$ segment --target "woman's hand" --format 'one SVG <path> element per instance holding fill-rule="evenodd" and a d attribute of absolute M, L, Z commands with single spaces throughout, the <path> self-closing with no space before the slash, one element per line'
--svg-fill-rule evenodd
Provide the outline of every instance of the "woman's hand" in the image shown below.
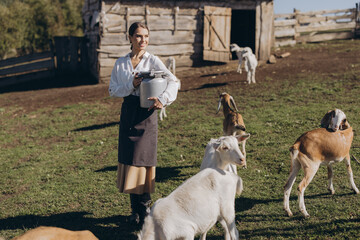
<path fill-rule="evenodd" d="M 141 84 L 143 77 L 139 77 L 139 75 L 138 77 L 139 73 L 136 73 L 133 80 L 133 84 L 134 88 L 136 88 Z"/>
<path fill-rule="evenodd" d="M 149 100 L 153 100 L 154 102 L 152 106 L 147 110 L 150 111 L 153 109 L 154 109 L 154 110 L 163 108 L 163 106 L 161 102 L 159 101 L 157 97 L 151 97 L 147 99 Z"/>

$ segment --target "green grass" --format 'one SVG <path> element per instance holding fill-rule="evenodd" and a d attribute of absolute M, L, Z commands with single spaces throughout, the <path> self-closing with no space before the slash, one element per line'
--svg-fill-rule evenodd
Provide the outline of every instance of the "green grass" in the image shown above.
<path fill-rule="evenodd" d="M 23 115 L 16 115 L 17 107 L 0 108 L 1 131 L 0 166 L 0 236 L 9 239 L 29 229 L 42 225 L 63 227 L 72 230 L 89 229 L 100 239 L 135 239 L 136 230 L 125 221 L 130 214 L 129 195 L 118 193 L 115 185 L 117 158 L 117 148 L 119 109 L 114 109 L 110 97 L 91 104 L 75 104 L 53 110 L 45 108 Z M 247 169 L 238 170 L 244 182 L 244 192 L 236 200 L 236 220 L 241 239 L 355 239 L 360 237 L 360 197 L 352 193 L 348 180 L 344 163 L 334 165 L 334 177 L 335 196 L 328 195 L 326 168 L 322 166 L 305 192 L 305 200 L 310 219 L 304 219 L 298 211 L 296 188 L 302 177 L 300 172 L 293 189 L 289 204 L 295 217 L 287 217 L 282 208 L 283 186 L 288 177 L 290 162 L 288 149 L 300 134 L 319 126 L 321 118 L 327 111 L 336 107 L 344 111 L 355 131 L 353 145 L 360 146 L 360 138 L 357 133 L 359 128 L 360 74 L 358 63 L 353 63 L 357 66 L 345 72 L 322 75 L 314 73 L 295 73 L 288 79 L 267 78 L 258 85 L 243 86 L 239 82 L 224 86 L 220 89 L 233 95 L 241 111 L 251 137 L 247 142 Z M 153 200 L 166 196 L 185 180 L 198 172 L 206 144 L 210 138 L 216 138 L 222 134 L 222 114 L 216 114 L 218 88 L 207 88 L 179 93 L 177 101 L 167 109 L 169 117 L 159 124 L 158 160 L 156 193 L 152 195 Z M 208 239 L 223 239 L 223 230 L 216 225 L 208 234 Z M 352 164 L 355 182 L 360 188 L 360 165 Z M 353 148 L 350 152 L 360 158 L 360 148 Z M 203 96 L 194 102 L 194 96 Z"/>

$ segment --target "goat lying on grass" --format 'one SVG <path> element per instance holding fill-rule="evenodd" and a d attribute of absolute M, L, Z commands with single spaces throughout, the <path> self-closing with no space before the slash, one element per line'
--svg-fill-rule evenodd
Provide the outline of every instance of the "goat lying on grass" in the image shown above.
<path fill-rule="evenodd" d="M 289 197 L 298 172 L 302 166 L 304 173 L 304 177 L 298 187 L 299 194 L 298 197 L 300 212 L 306 217 L 310 216 L 306 210 L 304 200 L 304 192 L 306 188 L 312 180 L 316 173 L 320 165 L 327 165 L 328 173 L 328 189 L 332 195 L 335 193 L 333 186 L 333 175 L 332 164 L 341 161 L 345 158 L 349 180 L 352 188 L 358 195 L 359 191 L 354 182 L 352 169 L 350 163 L 350 156 L 349 152 L 353 138 L 353 132 L 352 128 L 347 122 L 347 130 L 333 132 L 325 128 L 316 129 L 305 133 L 299 137 L 291 148 L 290 148 L 291 162 L 290 174 L 284 188 L 284 208 L 289 217 L 293 215 L 289 207 Z"/>
<path fill-rule="evenodd" d="M 237 72 L 242 73 L 241 67 L 243 58 L 245 59 L 244 66 L 247 73 L 247 80 L 249 85 L 252 81 L 252 83 L 256 83 L 255 77 L 255 73 L 258 62 L 250 47 L 247 47 L 241 48 L 236 44 L 234 43 L 230 45 L 230 51 L 232 52 L 236 52 L 236 54 L 239 60 L 238 69 L 237 67 Z"/>
<path fill-rule="evenodd" d="M 34 229 L 28 231 L 24 234 L 20 236 L 13 238 L 13 240 L 98 240 L 98 238 L 88 230 L 80 231 L 72 231 L 61 228 L 40 226 Z"/>
<path fill-rule="evenodd" d="M 206 232 L 218 221 L 225 223 L 225 232 L 226 239 L 234 240 L 238 239 L 238 232 L 236 228 L 234 203 L 236 194 L 241 194 L 243 187 L 241 178 L 235 174 L 220 169 L 206 168 L 187 180 L 165 198 L 157 200 L 153 206 L 149 215 L 145 218 L 145 222 L 141 231 L 137 238 L 141 240 L 161 240 L 184 239 L 188 240 L 193 239 L 196 234 L 203 234 L 200 240 L 205 240 Z M 213 146 L 220 159 L 225 159 L 234 164 L 242 165 L 244 162 L 243 156 L 240 151 L 238 145 L 239 136 L 227 136 L 221 138 Z"/>

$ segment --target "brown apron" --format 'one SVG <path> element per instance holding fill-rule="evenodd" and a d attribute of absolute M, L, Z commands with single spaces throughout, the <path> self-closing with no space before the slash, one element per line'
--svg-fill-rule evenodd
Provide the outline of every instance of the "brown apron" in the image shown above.
<path fill-rule="evenodd" d="M 157 160 L 157 145 L 158 127 L 157 112 L 156 110 L 148 111 L 148 108 L 140 108 L 140 98 L 133 95 L 131 95 L 124 98 L 121 111 L 119 133 L 118 162 L 127 165 L 146 167 L 152 166 L 156 166 Z"/>

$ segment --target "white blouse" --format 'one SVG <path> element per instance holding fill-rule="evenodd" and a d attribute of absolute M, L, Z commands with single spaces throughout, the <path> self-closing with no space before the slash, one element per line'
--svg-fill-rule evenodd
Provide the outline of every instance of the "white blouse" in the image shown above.
<path fill-rule="evenodd" d="M 111 78 L 109 86 L 109 93 L 111 97 L 125 97 L 131 95 L 139 96 L 139 87 L 134 88 L 133 84 L 133 80 L 135 73 L 145 71 L 149 71 L 153 70 L 158 71 L 164 71 L 168 76 L 167 78 L 168 84 L 166 89 L 158 98 L 164 107 L 171 104 L 177 97 L 178 87 L 176 83 L 176 77 L 170 72 L 159 58 L 147 52 L 145 52 L 141 60 L 134 70 L 130 58 L 130 53 L 123 57 L 118 58 L 116 62 L 112 71 Z"/>

